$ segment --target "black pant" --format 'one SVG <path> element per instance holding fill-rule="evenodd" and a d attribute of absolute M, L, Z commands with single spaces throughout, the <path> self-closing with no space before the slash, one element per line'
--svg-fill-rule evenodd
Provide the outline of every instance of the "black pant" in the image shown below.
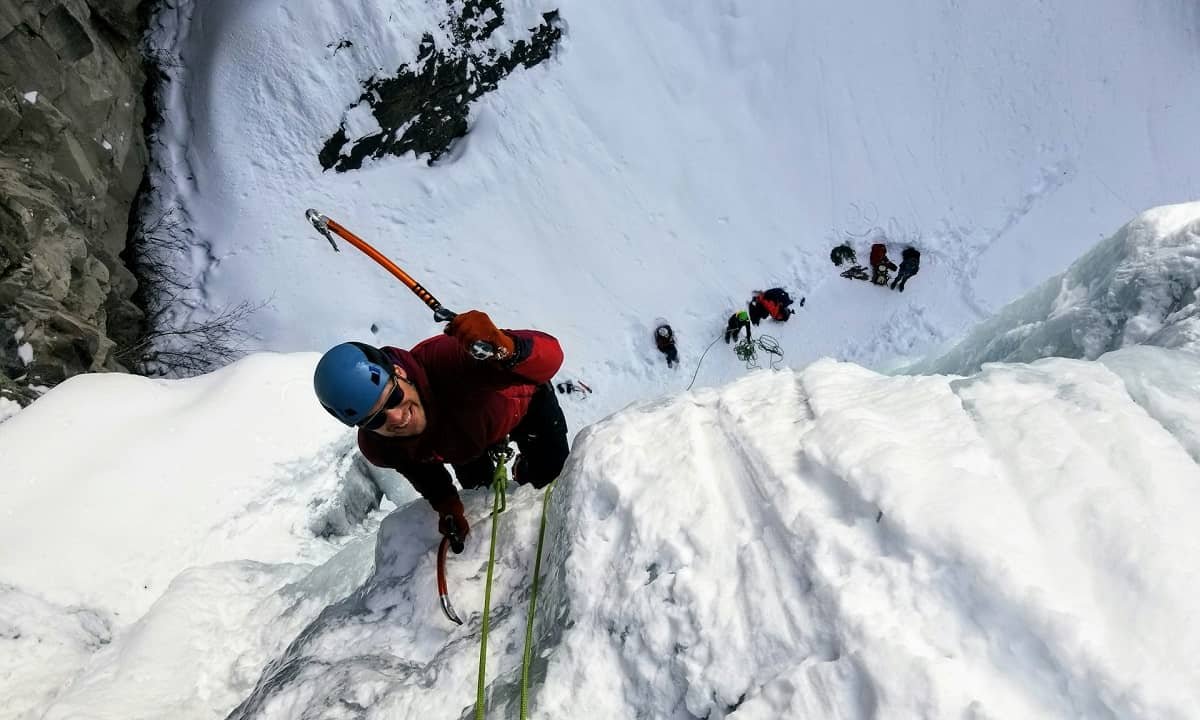
<path fill-rule="evenodd" d="M 736 314 L 728 320 L 726 331 L 724 335 L 725 343 L 729 344 L 731 340 L 736 341 L 740 334 L 741 330 L 744 326 L 748 340 L 751 336 L 751 327 L 750 323 L 738 319 Z"/>
<path fill-rule="evenodd" d="M 891 289 L 897 289 L 897 283 L 899 291 L 903 292 L 907 281 L 907 280 L 917 273 L 913 272 L 910 272 L 903 268 L 901 268 L 896 277 L 891 284 Z"/>
<path fill-rule="evenodd" d="M 513 469 L 513 479 L 520 484 L 528 484 L 542 489 L 559 475 L 569 454 L 566 421 L 552 386 L 548 382 L 537 389 L 523 418 L 510 433 L 509 438 L 516 442 L 520 453 Z M 487 452 L 467 463 L 453 466 L 460 485 L 465 488 L 485 487 L 491 483 L 495 467 Z"/>

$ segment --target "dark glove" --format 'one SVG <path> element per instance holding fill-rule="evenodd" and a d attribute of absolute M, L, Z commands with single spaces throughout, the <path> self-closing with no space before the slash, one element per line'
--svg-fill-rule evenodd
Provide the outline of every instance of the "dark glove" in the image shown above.
<path fill-rule="evenodd" d="M 496 359 L 503 360 L 511 358 L 515 351 L 515 344 L 510 336 L 497 328 L 486 313 L 474 309 L 457 315 L 445 328 L 445 333 L 452 336 L 458 341 L 465 351 L 469 353 L 474 344 L 481 341 L 489 344 L 496 349 Z"/>
<path fill-rule="evenodd" d="M 445 514 L 438 518 L 438 532 L 450 540 L 450 550 L 457 554 L 463 551 L 463 542 L 470 533 L 470 527 L 460 505 L 456 510 Z"/>

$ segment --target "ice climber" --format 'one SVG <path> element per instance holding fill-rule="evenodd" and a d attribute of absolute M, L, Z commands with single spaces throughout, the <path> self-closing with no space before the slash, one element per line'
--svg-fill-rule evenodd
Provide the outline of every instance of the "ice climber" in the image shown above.
<path fill-rule="evenodd" d="M 665 356 L 668 367 L 672 367 L 679 363 L 675 337 L 673 331 L 669 324 L 664 323 L 658 326 L 655 331 L 655 341 L 657 349 Z"/>
<path fill-rule="evenodd" d="M 751 319 L 748 310 L 739 310 L 732 314 L 728 320 L 724 336 L 725 343 L 728 344 L 732 341 L 736 343 L 742 329 L 745 328 L 747 341 L 751 340 Z"/>
<path fill-rule="evenodd" d="M 887 256 L 886 251 L 886 245 L 882 243 L 876 243 L 871 246 L 870 261 L 870 266 L 872 271 L 871 282 L 878 285 L 887 285 L 889 272 L 898 268 Z"/>
<path fill-rule="evenodd" d="M 795 311 L 792 307 L 793 301 L 789 294 L 781 288 L 776 287 L 763 291 L 756 291 L 748 306 L 751 321 L 757 326 L 763 318 L 770 317 L 777 321 L 786 322 Z M 802 297 L 798 305 L 803 306 L 805 301 Z"/>
<path fill-rule="evenodd" d="M 902 253 L 902 260 L 896 277 L 892 282 L 890 287 L 894 290 L 904 291 L 907 280 L 918 273 L 920 262 L 920 252 L 909 245 Z"/>
<path fill-rule="evenodd" d="M 322 406 L 343 423 L 358 428 L 358 447 L 366 459 L 374 465 L 399 471 L 438 513 L 438 530 L 449 539 L 455 552 L 461 552 L 469 527 L 461 500 L 445 464 L 452 465 L 459 484 L 465 489 L 489 486 L 495 468 L 487 450 L 507 437 L 516 442 L 519 452 L 512 469 L 515 482 L 542 489 L 559 475 L 569 452 L 566 423 L 550 381 L 563 362 L 563 353 L 556 338 L 536 330 L 499 330 L 484 312 L 470 311 L 458 315 L 446 325 L 445 334 L 428 338 L 409 350 L 350 342 L 337 345 L 322 355 L 314 374 L 314 388 Z M 479 340 L 496 347 L 495 359 L 477 360 L 467 352 Z"/>

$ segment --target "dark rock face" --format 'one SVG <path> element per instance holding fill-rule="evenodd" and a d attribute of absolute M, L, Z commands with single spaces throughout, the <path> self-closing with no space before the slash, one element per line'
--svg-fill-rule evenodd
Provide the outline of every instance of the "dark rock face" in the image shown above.
<path fill-rule="evenodd" d="M 124 369 L 113 356 L 115 346 L 132 343 L 141 332 L 142 312 L 130 300 L 137 283 L 119 256 L 126 250 L 131 205 L 144 173 L 146 154 L 142 132 L 143 60 L 137 48 L 141 30 L 140 0 L 0 0 L 0 394 L 26 401 L 33 397 L 28 386 L 50 386 L 77 372 Z"/>
<path fill-rule="evenodd" d="M 364 102 L 369 104 L 382 131 L 354 140 L 348 137 L 345 121 L 323 147 L 318 159 L 324 168 L 345 171 L 360 168 L 365 157 L 377 158 L 386 154 L 401 155 L 410 151 L 427 156 L 431 165 L 448 150 L 453 141 L 467 133 L 470 102 L 495 89 L 501 80 L 519 66 L 532 67 L 549 58 L 561 37 L 557 11 L 545 13 L 541 24 L 529 30 L 530 37 L 513 43 L 504 53 L 491 49 L 476 54 L 466 49 L 473 43 L 487 39 L 504 24 L 504 8 L 499 0 L 465 0 L 460 13 L 451 10 L 451 18 L 443 28 L 454 40 L 449 48 L 438 48 L 431 33 L 422 38 L 416 63 L 400 67 L 392 77 L 373 77 L 364 84 L 364 91 L 355 107 Z"/>

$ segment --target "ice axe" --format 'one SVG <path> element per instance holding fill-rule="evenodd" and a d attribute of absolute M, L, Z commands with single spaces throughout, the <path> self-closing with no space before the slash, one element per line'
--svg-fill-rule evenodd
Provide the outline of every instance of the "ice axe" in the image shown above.
<path fill-rule="evenodd" d="M 437 561 L 437 588 L 442 609 L 446 617 L 455 624 L 462 625 L 463 621 L 458 616 L 450 602 L 445 574 L 445 565 L 447 554 L 451 541 L 451 537 L 443 537 L 439 547 Z M 461 539 L 457 543 L 461 548 Z"/>
<path fill-rule="evenodd" d="M 337 235 L 366 254 L 404 284 L 434 312 L 434 319 L 438 322 L 446 322 L 455 318 L 458 314 L 446 308 L 430 293 L 411 276 L 368 243 L 338 223 L 314 209 L 306 209 L 305 216 L 317 231 L 327 239 L 335 251 L 341 252 L 332 234 Z M 496 357 L 496 348 L 491 344 L 484 341 L 476 341 L 471 346 L 469 352 L 475 359 L 484 360 Z"/>

